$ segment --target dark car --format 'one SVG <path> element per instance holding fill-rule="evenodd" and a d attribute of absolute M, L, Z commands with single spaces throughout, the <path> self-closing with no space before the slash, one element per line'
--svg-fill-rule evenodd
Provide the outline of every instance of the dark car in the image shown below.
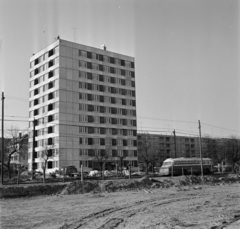
<path fill-rule="evenodd" d="M 75 166 L 66 166 L 68 167 L 64 167 L 63 166 L 62 171 L 65 171 L 65 175 L 72 176 L 74 176 L 72 175 L 78 173 L 78 171 Z"/>

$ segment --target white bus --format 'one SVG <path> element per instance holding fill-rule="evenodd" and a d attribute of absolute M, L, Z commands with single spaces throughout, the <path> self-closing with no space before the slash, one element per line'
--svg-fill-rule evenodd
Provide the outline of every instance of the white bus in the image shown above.
<path fill-rule="evenodd" d="M 192 175 L 190 174 L 196 175 L 201 174 L 201 159 L 199 158 L 177 158 L 171 159 L 173 158 L 169 158 L 164 161 L 162 166 L 159 171 L 161 176 L 162 175 Z M 212 159 L 208 158 L 202 158 L 203 169 L 203 173 L 206 174 L 211 174 L 213 171 L 213 166 Z"/>

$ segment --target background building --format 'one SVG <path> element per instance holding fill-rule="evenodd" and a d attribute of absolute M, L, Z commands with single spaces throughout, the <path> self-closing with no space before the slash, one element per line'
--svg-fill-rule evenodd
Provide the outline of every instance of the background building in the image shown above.
<path fill-rule="evenodd" d="M 182 157 L 199 157 L 199 139 L 195 137 L 181 136 L 176 136 L 175 141 L 173 135 L 147 134 L 149 133 L 138 133 L 138 143 L 139 146 L 138 151 L 138 155 L 139 163 L 142 164 L 144 160 L 142 156 L 148 156 L 149 158 L 148 159 L 153 161 L 150 164 L 151 170 L 155 167 L 160 167 L 165 159 L 169 158 Z M 147 146 L 146 145 L 146 150 L 142 147 L 141 147 L 139 143 L 144 140 Z M 148 155 L 145 154 L 147 149 L 147 152 Z"/>
<path fill-rule="evenodd" d="M 106 169 L 114 169 L 119 157 L 122 157 L 125 165 L 131 164 L 133 168 L 137 169 L 137 136 L 135 86 L 135 79 L 134 58 L 127 56 L 107 51 L 105 45 L 103 49 L 99 49 L 59 39 L 52 44 L 31 57 L 30 62 L 29 126 L 30 130 L 29 145 L 29 170 L 36 169 L 42 169 L 44 159 L 48 153 L 47 172 L 59 169 L 63 166 L 74 165 L 78 170 L 83 163 L 84 171 L 89 171 L 99 166 L 95 156 L 100 155 L 103 151 L 109 155 L 105 163 Z M 33 155 L 33 120 L 36 119 L 35 144 L 35 152 Z"/>
<path fill-rule="evenodd" d="M 183 157 L 187 158 L 192 157 L 200 157 L 200 145 L 198 136 L 176 136 L 174 140 L 174 135 L 165 135 L 142 133 L 138 133 L 138 150 L 139 168 L 143 170 L 146 168 L 146 164 L 148 164 L 148 170 L 153 171 L 155 167 L 159 167 L 162 165 L 163 161 L 169 158 Z M 202 146 L 202 158 L 211 158 L 215 166 L 219 164 L 232 166 L 232 169 L 238 165 L 240 160 L 240 141 L 237 136 L 233 136 L 230 138 L 214 138 L 210 136 L 205 136 L 201 138 Z"/>

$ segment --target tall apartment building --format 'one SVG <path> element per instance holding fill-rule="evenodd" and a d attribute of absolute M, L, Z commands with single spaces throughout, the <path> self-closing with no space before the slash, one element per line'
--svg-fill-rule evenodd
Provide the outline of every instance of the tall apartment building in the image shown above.
<path fill-rule="evenodd" d="M 124 55 L 107 51 L 106 48 L 100 49 L 58 39 L 46 48 L 33 55 L 30 59 L 30 77 L 29 126 L 30 130 L 29 143 L 29 158 L 28 160 L 29 170 L 36 169 L 42 170 L 43 164 L 43 160 L 47 151 L 50 156 L 47 163 L 47 171 L 50 172 L 65 166 L 74 165 L 78 170 L 83 165 L 84 171 L 100 168 L 95 156 L 96 151 L 100 152 L 105 150 L 110 155 L 105 164 L 105 168 L 110 170 L 114 169 L 119 160 L 118 156 L 124 156 L 124 166 L 131 164 L 133 170 L 137 168 L 137 139 L 136 108 L 135 85 L 135 65 L 134 58 Z M 35 143 L 33 144 L 33 119 L 36 123 L 35 130 Z M 33 154 L 33 145 L 36 146 Z"/>

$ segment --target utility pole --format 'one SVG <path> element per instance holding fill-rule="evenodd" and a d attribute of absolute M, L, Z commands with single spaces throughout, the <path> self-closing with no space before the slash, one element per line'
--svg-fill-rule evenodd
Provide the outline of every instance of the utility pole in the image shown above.
<path fill-rule="evenodd" d="M 203 168 L 202 153 L 202 148 L 201 133 L 201 127 L 200 120 L 198 120 L 199 126 L 199 138 L 200 148 L 200 152 L 201 166 L 201 175 L 203 179 Z"/>
<path fill-rule="evenodd" d="M 5 97 L 4 96 L 4 92 L 2 92 L 2 99 L 1 97 L 2 103 L 2 146 L 1 161 L 1 182 L 3 186 L 4 183 L 3 178 L 4 168 L 3 170 L 4 158 L 4 101 Z"/>
<path fill-rule="evenodd" d="M 32 178 L 31 176 L 32 180 L 34 178 L 34 174 L 33 171 L 34 173 L 33 168 L 34 163 L 35 149 L 35 129 L 36 121 L 34 117 L 33 124 L 33 134 L 32 149 Z"/>
<path fill-rule="evenodd" d="M 175 128 L 173 132 L 174 136 L 174 140 L 175 152 L 175 158 L 177 158 L 177 152 L 176 145 L 176 141 Z"/>

